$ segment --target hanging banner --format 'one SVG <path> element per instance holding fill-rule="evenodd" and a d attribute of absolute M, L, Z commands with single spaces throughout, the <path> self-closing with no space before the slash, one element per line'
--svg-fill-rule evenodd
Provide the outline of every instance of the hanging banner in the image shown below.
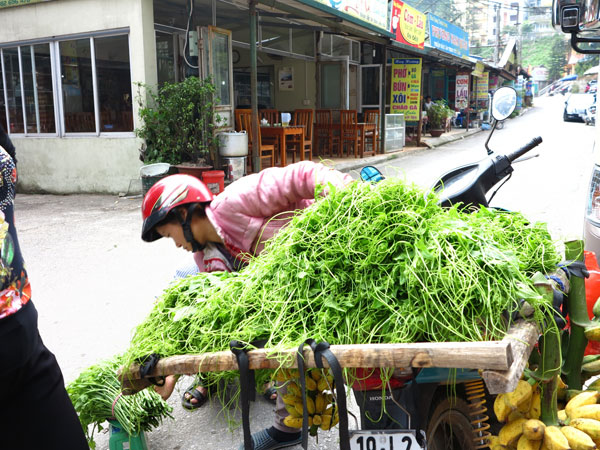
<path fill-rule="evenodd" d="M 468 107 L 469 95 L 469 84 L 470 74 L 457 74 L 456 77 L 455 100 L 455 108 L 460 109 L 464 109 Z"/>
<path fill-rule="evenodd" d="M 431 46 L 445 52 L 461 57 L 469 57 L 469 38 L 467 32 L 455 25 L 430 13 L 428 14 L 429 32 L 429 37 Z"/>
<path fill-rule="evenodd" d="M 423 49 L 424 45 L 426 30 L 426 15 L 412 7 L 399 0 L 393 1 L 390 25 L 390 32 L 396 35 L 395 40 L 404 44 L 418 48 Z"/>
<path fill-rule="evenodd" d="M 484 72 L 482 77 L 477 78 L 476 97 L 478 101 L 483 101 L 488 99 L 489 83 L 489 72 Z"/>
<path fill-rule="evenodd" d="M 474 70 L 473 70 L 471 74 L 475 77 L 479 77 L 483 76 L 484 68 L 484 67 L 483 63 L 479 62 L 476 62 L 476 66 Z"/>
<path fill-rule="evenodd" d="M 385 30 L 388 28 L 388 0 L 311 0 L 300 0 L 300 2 L 314 7 L 312 3 L 316 2 L 325 5 L 335 13 L 337 11 L 347 14 L 363 21 L 369 23 Z"/>
<path fill-rule="evenodd" d="M 405 121 L 418 121 L 420 113 L 420 101 L 421 79 L 422 60 L 418 58 L 410 59 L 393 59 L 392 68 L 390 112 L 393 114 L 403 113 Z"/>

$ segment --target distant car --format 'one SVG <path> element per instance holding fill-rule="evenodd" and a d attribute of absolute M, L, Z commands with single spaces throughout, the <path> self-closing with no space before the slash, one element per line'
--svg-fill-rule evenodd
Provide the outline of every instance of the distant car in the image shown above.
<path fill-rule="evenodd" d="M 587 108 L 586 109 L 584 116 L 583 114 L 583 119 L 587 126 L 588 125 L 595 125 L 595 121 L 597 108 L 597 104 L 595 103 Z"/>
<path fill-rule="evenodd" d="M 563 121 L 577 121 L 584 122 L 583 116 L 587 108 L 595 103 L 595 95 L 582 93 L 570 94 L 565 102 L 565 106 L 563 114 Z"/>

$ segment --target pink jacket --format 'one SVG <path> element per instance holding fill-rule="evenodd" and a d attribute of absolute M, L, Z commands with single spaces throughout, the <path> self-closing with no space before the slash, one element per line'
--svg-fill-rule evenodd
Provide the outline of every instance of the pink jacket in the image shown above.
<path fill-rule="evenodd" d="M 247 176 L 233 183 L 213 200 L 206 210 L 207 216 L 224 242 L 225 246 L 234 257 L 247 259 L 246 255 L 256 256 L 264 249 L 264 242 L 275 235 L 277 231 L 291 220 L 294 211 L 304 209 L 315 201 L 315 187 L 319 184 L 326 186 L 329 182 L 335 186 L 343 186 L 353 181 L 350 176 L 310 161 L 304 161 L 282 168 L 275 167 L 266 169 L 258 173 Z M 218 250 L 208 248 L 204 251 L 194 253 L 194 259 L 201 272 L 231 270 L 230 266 L 220 258 Z"/>

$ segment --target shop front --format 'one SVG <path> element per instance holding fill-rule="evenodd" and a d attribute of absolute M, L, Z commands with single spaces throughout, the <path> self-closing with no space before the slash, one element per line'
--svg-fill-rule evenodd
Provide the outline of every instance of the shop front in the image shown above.
<path fill-rule="evenodd" d="M 155 86 L 180 81 L 190 76 L 211 76 L 216 85 L 223 129 L 234 129 L 236 109 L 270 109 L 290 113 L 300 109 L 364 110 L 381 108 L 384 81 L 382 49 L 391 36 L 387 29 L 387 1 L 377 0 L 356 9 L 342 0 L 334 9 L 328 2 L 313 0 L 278 1 L 162 0 L 103 1 L 81 0 L 44 2 L 0 9 L 0 20 L 6 25 L 0 29 L 0 123 L 7 129 L 19 152 L 20 188 L 25 191 L 65 193 L 78 192 L 128 192 L 131 182 L 139 178 L 141 140 L 135 136 L 140 101 L 145 101 L 143 85 Z"/>

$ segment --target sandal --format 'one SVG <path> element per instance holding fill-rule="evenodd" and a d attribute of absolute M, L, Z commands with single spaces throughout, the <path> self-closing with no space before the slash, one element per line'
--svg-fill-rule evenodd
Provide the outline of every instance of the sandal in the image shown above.
<path fill-rule="evenodd" d="M 204 405 L 208 399 L 208 395 L 202 393 L 198 391 L 197 387 L 203 387 L 199 379 L 195 379 L 193 383 L 188 387 L 182 396 L 181 401 L 183 407 L 188 410 L 194 410 Z M 196 399 L 198 403 L 192 403 L 191 400 L 192 398 Z M 191 398 L 185 398 L 187 393 Z"/>
<path fill-rule="evenodd" d="M 278 391 L 275 387 L 271 386 L 266 388 L 264 393 L 263 394 L 264 399 L 268 401 L 273 404 L 276 404 L 277 401 Z M 275 395 L 274 399 L 273 395 Z"/>
<path fill-rule="evenodd" d="M 296 445 L 302 443 L 302 437 L 288 441 L 280 442 L 271 437 L 268 432 L 266 428 L 260 431 L 255 433 L 251 436 L 254 450 L 271 450 L 283 448 Z M 238 450 L 244 450 L 244 444 L 242 443 Z"/>

